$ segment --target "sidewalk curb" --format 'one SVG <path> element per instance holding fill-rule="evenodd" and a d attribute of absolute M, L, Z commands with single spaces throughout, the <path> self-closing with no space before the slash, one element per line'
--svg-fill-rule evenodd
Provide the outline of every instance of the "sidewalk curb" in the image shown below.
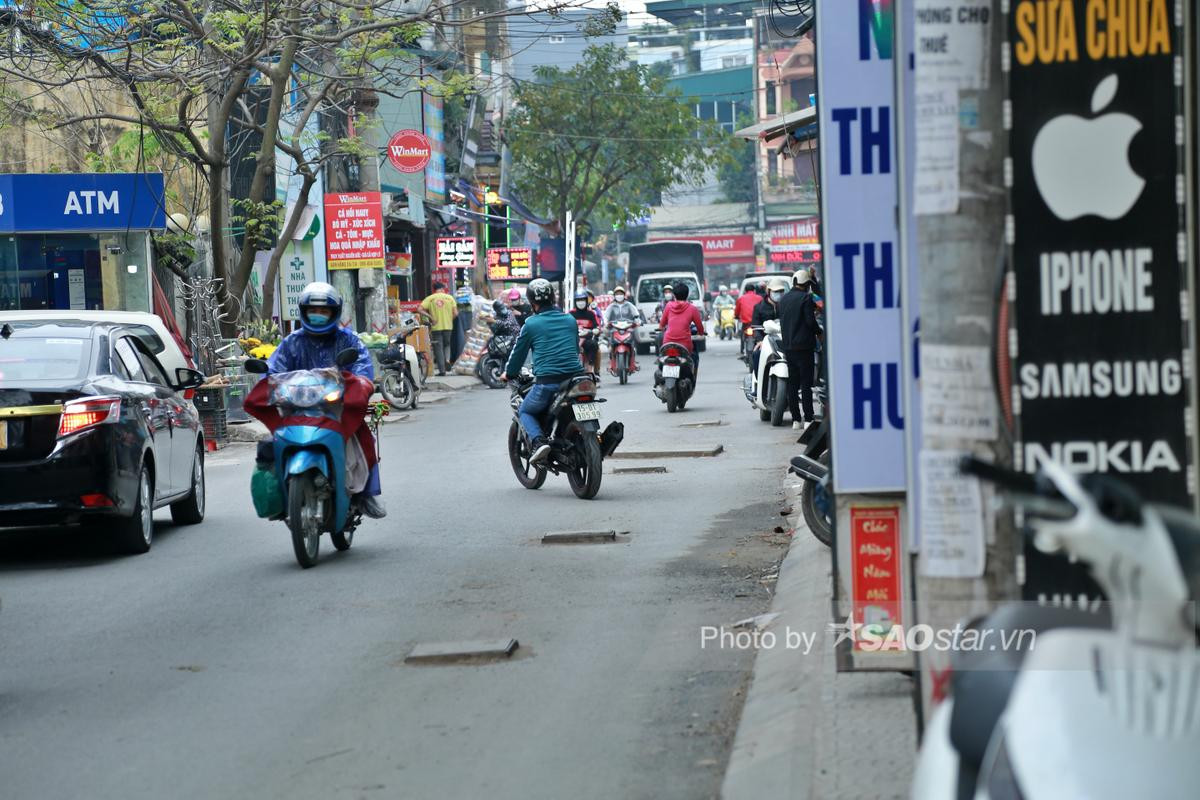
<path fill-rule="evenodd" d="M 825 633 L 831 617 L 830 602 L 832 562 L 829 549 L 817 541 L 804 522 L 800 510 L 800 490 L 790 477 L 785 495 L 795 512 L 787 518 L 794 535 L 781 567 L 770 612 L 779 614 L 768 627 L 782 641 L 787 630 L 819 632 L 813 651 L 807 655 L 781 646 L 759 650 L 720 793 L 724 800 L 758 800 L 765 797 L 810 798 L 907 798 L 916 748 L 909 679 L 895 673 L 836 673 L 831 636 Z"/>

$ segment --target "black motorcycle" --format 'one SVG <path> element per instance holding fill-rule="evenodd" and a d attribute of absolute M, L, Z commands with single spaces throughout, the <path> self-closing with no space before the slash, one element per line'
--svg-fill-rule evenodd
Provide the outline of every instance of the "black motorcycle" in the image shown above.
<path fill-rule="evenodd" d="M 805 447 L 802 454 L 791 459 L 789 471 L 805 480 L 801 494 L 801 509 L 806 522 L 815 537 L 826 546 L 832 546 L 832 522 L 835 511 L 829 448 L 829 426 L 827 418 L 810 422 L 798 441 Z M 822 404 L 824 403 L 823 390 L 818 389 Z"/>
<path fill-rule="evenodd" d="M 547 473 L 566 474 L 574 494 L 581 499 L 593 499 L 598 492 L 601 484 L 603 458 L 611 456 L 623 438 L 623 424 L 614 420 L 600 433 L 600 403 L 605 401 L 596 397 L 597 386 L 594 377 L 589 374 L 574 377 L 560 385 L 553 400 L 539 421 L 550 440 L 551 450 L 547 458 L 539 464 L 531 464 L 532 444 L 517 417 L 519 406 L 534 384 L 533 376 L 523 374 L 512 382 L 511 404 L 514 414 L 508 436 L 508 447 L 511 465 L 519 482 L 527 489 L 538 489 L 544 483 Z"/>
<path fill-rule="evenodd" d="M 476 367 L 476 374 L 489 388 L 498 389 L 505 385 L 502 379 L 509 355 L 515 345 L 516 337 L 511 334 L 495 334 L 496 327 L 493 322 L 492 327 L 493 333 L 478 361 Z"/>
<path fill-rule="evenodd" d="M 695 388 L 695 380 L 694 363 L 688 349 L 677 343 L 669 342 L 660 346 L 654 379 L 655 383 L 653 390 L 655 395 L 666 404 L 669 413 L 684 409 Z"/>

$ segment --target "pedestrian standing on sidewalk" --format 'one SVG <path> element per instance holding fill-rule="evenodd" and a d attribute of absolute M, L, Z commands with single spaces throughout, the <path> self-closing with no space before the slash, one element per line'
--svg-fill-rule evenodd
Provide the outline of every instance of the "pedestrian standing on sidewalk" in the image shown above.
<path fill-rule="evenodd" d="M 800 429 L 805 421 L 812 421 L 815 416 L 813 406 L 813 389 L 815 366 L 815 353 L 820 333 L 816 317 L 816 305 L 811 290 L 811 281 L 809 271 L 802 268 L 793 274 L 792 287 L 779 302 L 779 314 L 782 344 L 788 367 L 787 391 L 789 407 L 794 429 Z"/>
<path fill-rule="evenodd" d="M 431 342 L 437 367 L 437 376 L 444 376 L 448 369 L 448 362 L 451 354 L 454 323 L 458 315 L 457 300 L 447 292 L 445 284 L 438 282 L 434 284 L 434 292 L 422 301 L 419 311 L 420 315 L 431 323 Z"/>

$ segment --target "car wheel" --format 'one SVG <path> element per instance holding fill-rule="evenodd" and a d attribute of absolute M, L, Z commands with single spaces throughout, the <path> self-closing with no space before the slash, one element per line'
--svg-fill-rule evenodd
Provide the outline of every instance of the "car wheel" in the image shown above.
<path fill-rule="evenodd" d="M 131 516 L 127 518 L 122 517 L 115 520 L 112 531 L 113 539 L 120 550 L 132 554 L 146 553 L 151 547 L 153 535 L 153 482 L 149 466 L 143 464 L 139 477 L 135 507 Z"/>
<path fill-rule="evenodd" d="M 198 444 L 194 459 L 191 480 L 191 491 L 187 497 L 170 505 L 170 509 L 173 522 L 180 525 L 193 525 L 201 523 L 204 519 L 206 498 L 205 491 L 204 448 Z"/>

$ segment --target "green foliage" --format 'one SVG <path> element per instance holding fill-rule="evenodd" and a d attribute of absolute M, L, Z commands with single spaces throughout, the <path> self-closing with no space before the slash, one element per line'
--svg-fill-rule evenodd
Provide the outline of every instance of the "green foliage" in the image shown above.
<path fill-rule="evenodd" d="M 273 248 L 280 225 L 280 215 L 284 206 L 278 199 L 267 202 L 235 198 L 231 200 L 232 210 L 231 221 L 236 225 L 244 228 L 246 246 L 258 251 Z"/>
<path fill-rule="evenodd" d="M 712 159 L 727 145 L 727 136 L 712 122 L 699 120 L 677 89 L 669 88 L 666 77 L 629 61 L 622 47 L 593 45 L 586 49 L 583 61 L 567 71 L 551 66 L 537 67 L 535 81 L 518 84 L 516 108 L 505 131 L 513 154 L 514 182 L 524 202 L 561 220 L 570 209 L 578 219 L 591 219 L 599 226 L 606 220 L 620 222 L 641 212 L 673 183 L 699 181 Z"/>

